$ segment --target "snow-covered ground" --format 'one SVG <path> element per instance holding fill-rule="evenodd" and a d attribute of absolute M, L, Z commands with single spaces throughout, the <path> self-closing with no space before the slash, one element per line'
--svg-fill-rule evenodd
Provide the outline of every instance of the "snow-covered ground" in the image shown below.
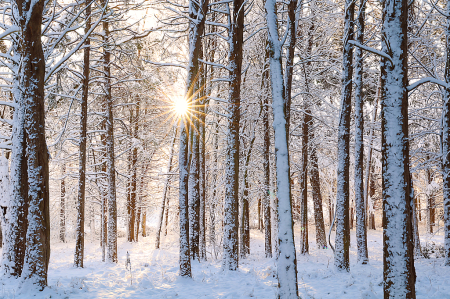
<path fill-rule="evenodd" d="M 222 272 L 220 260 L 210 260 L 204 263 L 193 262 L 193 279 L 179 278 L 178 273 L 178 242 L 175 234 L 162 239 L 161 249 L 154 250 L 154 233 L 134 244 L 127 243 L 125 238 L 119 238 L 119 264 L 101 263 L 101 252 L 98 242 L 87 244 L 84 269 L 73 268 L 73 260 L 74 242 L 64 243 L 53 242 L 49 272 L 49 286 L 44 292 L 33 293 L 22 290 L 17 291 L 17 283 L 10 279 L 1 279 L 0 298 L 184 298 L 275 298 L 277 286 L 275 260 L 264 258 L 264 234 L 252 229 L 251 236 L 251 254 L 249 258 L 240 262 L 240 269 L 235 272 Z M 333 255 L 331 249 L 319 250 L 315 248 L 314 226 L 310 226 L 310 254 L 305 256 L 297 254 L 299 293 L 302 298 L 382 298 L 382 230 L 369 231 L 369 257 L 370 261 L 368 265 L 356 265 L 356 255 L 355 232 L 352 231 L 351 266 L 350 274 L 337 271 L 333 265 Z M 417 280 L 416 287 L 418 298 L 450 299 L 450 267 L 443 267 L 443 258 L 416 259 Z M 432 241 L 439 245 L 443 243 L 443 235 L 431 237 L 425 235 L 421 239 L 423 244 Z M 126 270 L 126 252 L 130 252 L 132 271 Z M 296 229 L 296 237 L 300 233 Z"/>

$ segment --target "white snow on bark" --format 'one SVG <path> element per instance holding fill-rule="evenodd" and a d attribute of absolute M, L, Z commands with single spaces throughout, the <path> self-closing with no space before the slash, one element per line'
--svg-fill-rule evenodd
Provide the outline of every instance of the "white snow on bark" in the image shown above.
<path fill-rule="evenodd" d="M 278 208 L 278 227 L 279 249 L 277 259 L 278 291 L 278 297 L 283 299 L 290 298 L 298 298 L 297 281 L 297 274 L 296 255 L 293 232 L 293 225 L 291 200 L 290 172 L 288 147 L 286 133 L 286 116 L 284 94 L 284 86 L 281 53 L 282 44 L 279 40 L 277 24 L 277 17 L 275 9 L 276 0 L 268 0 L 265 4 L 270 50 L 270 69 L 273 101 L 272 105 L 273 111 L 273 125 L 275 133 L 275 146 L 276 162 L 277 184 Z"/>

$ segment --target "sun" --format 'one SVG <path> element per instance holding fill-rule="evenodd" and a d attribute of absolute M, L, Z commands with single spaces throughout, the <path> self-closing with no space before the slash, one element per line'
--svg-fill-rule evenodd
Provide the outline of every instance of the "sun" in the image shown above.
<path fill-rule="evenodd" d="M 186 115 L 189 109 L 188 104 L 185 98 L 183 97 L 176 97 L 172 99 L 172 109 L 178 117 L 182 117 Z"/>

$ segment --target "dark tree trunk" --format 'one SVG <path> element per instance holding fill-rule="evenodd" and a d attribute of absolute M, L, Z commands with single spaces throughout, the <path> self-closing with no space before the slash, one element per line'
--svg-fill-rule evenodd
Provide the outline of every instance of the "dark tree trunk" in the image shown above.
<path fill-rule="evenodd" d="M 66 201 L 65 203 L 66 191 L 65 184 L 66 166 L 64 162 L 63 162 L 61 174 L 62 176 L 60 186 L 60 233 L 59 235 L 61 243 L 65 243 L 66 226 L 65 223 L 65 213 L 66 207 L 65 209 Z"/>
<path fill-rule="evenodd" d="M 239 149 L 240 113 L 241 81 L 243 50 L 244 14 L 244 0 L 233 0 L 233 7 L 232 20 L 230 26 L 230 36 L 229 41 L 230 45 L 229 62 L 229 75 L 230 79 L 229 90 L 228 110 L 230 116 L 228 124 L 226 160 L 226 187 L 224 205 L 224 231 L 223 254 L 223 262 L 224 268 L 233 271 L 238 268 L 239 256 L 239 238 L 238 234 L 239 222 Z"/>
<path fill-rule="evenodd" d="M 146 231 L 146 208 L 144 208 L 144 210 L 142 218 L 142 237 L 146 237 L 147 236 Z M 166 224 L 166 236 L 167 234 L 167 222 Z"/>
<path fill-rule="evenodd" d="M 311 160 L 310 174 L 310 179 L 312 187 L 313 198 L 314 206 L 314 213 L 316 233 L 316 243 L 318 248 L 322 249 L 326 249 L 326 240 L 324 220 L 323 213 L 323 204 L 321 192 L 320 181 L 320 177 L 318 165 L 317 149 L 315 148 L 311 150 L 310 158 Z M 311 131 L 311 141 L 314 137 L 313 131 Z"/>
<path fill-rule="evenodd" d="M 189 169 L 188 146 L 188 134 L 189 128 L 187 124 L 187 120 L 183 118 L 180 122 L 179 170 L 179 203 L 180 235 L 180 258 L 179 262 L 180 268 L 180 276 L 187 277 L 192 277 L 191 270 L 189 242 L 189 226 L 188 203 L 188 183 Z M 201 37 L 204 31 L 206 15 L 209 0 L 204 0 L 199 3 L 191 0 L 189 7 L 189 15 L 190 19 L 189 28 L 189 61 L 187 70 L 188 75 L 186 84 L 187 88 L 187 92 L 186 97 L 189 102 L 193 97 L 193 87 L 196 83 L 196 79 L 199 68 L 199 62 L 198 60 L 201 49 Z"/>
<path fill-rule="evenodd" d="M 118 263 L 117 248 L 117 213 L 116 196 L 115 173 L 114 135 L 114 127 L 113 104 L 111 80 L 111 53 L 108 46 L 110 35 L 109 20 L 103 21 L 104 42 L 103 49 L 103 62 L 104 86 L 103 84 L 106 108 L 106 132 L 105 136 L 106 148 L 106 162 L 107 166 L 106 170 L 107 182 L 108 219 L 107 226 L 107 261 Z M 102 0 L 102 5 L 106 7 L 106 0 Z"/>
<path fill-rule="evenodd" d="M 355 179 L 354 183 L 355 193 L 356 219 L 357 254 L 357 261 L 361 264 L 366 264 L 368 261 L 367 238 L 366 215 L 363 178 L 364 160 L 364 143 L 363 139 L 364 135 L 364 112 L 363 108 L 364 104 L 363 99 L 363 56 L 362 49 L 358 47 L 355 50 L 355 136 Z M 364 40 L 365 10 L 365 0 L 360 0 L 357 22 L 357 31 L 356 38 L 358 43 L 363 44 Z"/>
<path fill-rule="evenodd" d="M 435 220 L 435 206 L 434 193 L 431 187 L 429 190 L 427 194 L 427 233 L 432 234 L 434 230 Z M 433 180 L 431 172 L 431 169 L 428 168 L 426 171 L 427 181 L 427 183 L 428 187 L 431 183 L 432 185 Z M 429 156 L 426 156 L 427 160 L 429 160 Z"/>
<path fill-rule="evenodd" d="M 336 219 L 336 238 L 335 265 L 338 269 L 348 271 L 350 270 L 349 259 L 350 237 L 349 218 L 349 180 L 350 158 L 350 121 L 351 107 L 353 64 L 353 48 L 349 41 L 353 39 L 354 31 L 353 26 L 355 1 L 351 0 L 346 0 L 345 5 L 344 33 L 343 56 L 343 83 L 341 97 L 341 106 L 338 136 L 338 166 L 337 175 L 338 179 L 337 184 Z"/>
<path fill-rule="evenodd" d="M 20 90 L 16 95 L 20 98 L 15 99 L 19 109 L 23 114 L 16 120 L 24 127 L 19 128 L 19 137 L 14 145 L 19 147 L 22 151 L 21 155 L 13 155 L 13 158 L 17 158 L 22 171 L 28 174 L 27 181 L 22 181 L 23 175 L 13 172 L 14 177 L 12 178 L 19 190 L 14 190 L 13 196 L 18 196 L 12 200 L 19 204 L 19 209 L 23 207 L 23 202 L 27 203 L 28 213 L 27 218 L 21 221 L 21 217 L 15 218 L 10 218 L 10 221 L 19 221 L 20 228 L 19 233 L 20 237 L 24 237 L 22 230 L 26 228 L 25 248 L 23 264 L 22 278 L 30 281 L 41 290 L 47 285 L 47 274 L 50 255 L 50 227 L 49 204 L 49 185 L 48 152 L 45 135 L 45 104 L 44 97 L 45 63 L 41 40 L 41 30 L 43 15 L 44 1 L 16 0 L 11 3 L 17 10 L 19 19 L 14 19 L 20 30 L 17 38 L 19 42 L 16 55 L 20 56 L 19 75 L 19 84 Z M 23 240 L 18 243 L 13 244 L 13 248 L 18 250 L 22 256 Z M 19 275 L 18 271 L 22 260 L 17 259 L 18 265 L 14 265 L 14 274 Z M 27 183 L 27 187 L 19 186 Z M 17 256 L 17 251 L 12 254 Z"/>
<path fill-rule="evenodd" d="M 199 167 L 199 122 L 197 118 L 198 108 L 194 106 L 192 109 L 195 115 L 191 120 L 190 135 L 190 158 L 189 178 L 188 183 L 189 187 L 189 229 L 190 251 L 191 257 L 195 260 L 200 260 L 199 246 L 200 236 L 200 212 Z M 198 93 L 194 88 L 194 98 L 191 99 L 191 105 L 196 106 L 198 99 L 195 98 Z M 193 85 L 197 85 L 196 81 Z"/>
<path fill-rule="evenodd" d="M 206 78 L 208 74 L 207 64 L 202 66 L 200 76 L 200 97 L 198 101 L 198 112 L 199 110 L 198 118 L 199 124 L 198 128 L 199 138 L 199 169 L 198 167 L 199 175 L 198 177 L 199 181 L 199 259 L 206 262 L 206 176 L 205 172 L 206 156 L 205 142 L 206 134 L 206 123 L 205 125 L 206 117 L 207 94 L 206 85 Z M 200 51 L 201 58 L 203 59 L 203 51 Z"/>
<path fill-rule="evenodd" d="M 265 234 L 265 254 L 266 258 L 272 258 L 272 249 L 271 218 L 270 195 L 270 138 L 269 115 L 269 94 L 270 90 L 269 75 L 269 46 L 267 41 L 265 46 L 266 46 L 263 75 L 263 84 L 265 97 L 263 96 L 263 130 L 264 134 L 263 155 L 264 182 L 263 183 L 264 192 L 263 199 L 263 208 L 264 224 L 260 223 L 261 230 L 264 226 Z"/>
<path fill-rule="evenodd" d="M 75 247 L 74 266 L 83 268 L 84 258 L 84 233 L 85 211 L 85 200 L 86 178 L 86 159 L 87 151 L 86 153 L 87 137 L 87 124 L 88 112 L 87 108 L 88 104 L 90 60 L 90 39 L 87 37 L 84 47 L 84 60 L 83 71 L 81 108 L 80 125 L 79 161 L 79 176 L 78 189 L 77 212 L 76 243 Z M 85 0 L 86 10 L 86 19 L 85 34 L 88 34 L 91 28 L 91 9 L 90 0 Z"/>
<path fill-rule="evenodd" d="M 443 183 L 443 209 L 444 219 L 445 265 L 450 267 L 450 88 L 445 88 L 444 91 L 443 124 L 442 137 L 442 161 Z M 450 80 L 450 1 L 447 1 L 447 7 L 446 12 L 447 12 L 445 32 L 446 46 L 445 81 L 449 86 Z"/>
<path fill-rule="evenodd" d="M 307 180 L 308 148 L 309 129 L 309 125 L 312 119 L 311 116 L 311 111 L 309 110 L 307 102 L 308 101 L 305 97 L 304 102 L 304 106 L 305 112 L 303 117 L 302 130 L 302 159 L 300 171 L 299 176 L 299 180 L 301 193 L 300 208 L 300 254 L 306 254 L 309 252 L 308 229 L 308 205 L 307 194 L 308 196 L 307 185 L 308 185 Z"/>
<path fill-rule="evenodd" d="M 302 157 L 300 173 L 299 172 L 300 194 L 301 197 L 300 202 L 300 254 L 307 254 L 309 251 L 308 228 L 308 203 L 307 197 L 308 193 L 307 189 L 308 183 L 308 158 L 310 126 L 312 119 L 309 101 L 309 72 L 311 63 L 309 62 L 304 66 L 303 64 L 304 82 L 307 95 L 303 99 L 303 107 L 304 111 L 302 127 Z M 308 38 L 306 50 L 307 58 L 311 55 L 313 43 L 314 22 L 312 22 L 308 30 Z"/>

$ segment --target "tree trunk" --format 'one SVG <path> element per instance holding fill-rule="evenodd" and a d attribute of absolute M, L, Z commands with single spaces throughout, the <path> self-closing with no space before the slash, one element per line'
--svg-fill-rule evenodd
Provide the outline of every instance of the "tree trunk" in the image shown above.
<path fill-rule="evenodd" d="M 61 174 L 62 176 L 60 186 L 60 237 L 59 235 L 61 243 L 65 243 L 65 235 L 66 231 L 65 220 L 65 205 L 66 205 L 65 201 L 66 193 L 65 184 L 66 166 L 65 162 L 63 162 Z"/>
<path fill-rule="evenodd" d="M 138 242 L 139 236 L 140 223 L 141 215 L 141 208 L 139 205 L 136 209 L 136 223 L 135 228 L 136 226 L 135 233 L 135 242 Z"/>
<path fill-rule="evenodd" d="M 321 249 L 325 249 L 327 244 L 326 241 L 325 229 L 323 213 L 323 204 L 320 185 L 320 177 L 318 164 L 317 153 L 317 149 L 315 148 L 311 150 L 310 159 L 311 159 L 310 176 L 310 180 L 312 187 L 313 198 L 314 206 L 314 213 L 316 233 L 316 241 L 317 247 Z M 310 139 L 314 141 L 314 134 L 312 130 L 311 133 Z"/>
<path fill-rule="evenodd" d="M 28 280 L 34 284 L 41 290 L 47 285 L 47 274 L 50 255 L 50 226 L 49 203 L 49 185 L 48 152 L 45 135 L 45 102 L 44 98 L 45 62 L 41 40 L 41 28 L 43 16 L 44 1 L 16 0 L 12 4 L 17 10 L 19 17 L 16 22 L 20 29 L 19 37 L 19 51 L 15 54 L 20 56 L 19 77 L 23 81 L 18 84 L 20 88 L 19 99 L 16 99 L 18 105 L 23 107 L 24 122 L 18 121 L 24 125 L 25 133 L 24 145 L 22 149 L 26 154 L 25 170 L 28 175 L 26 201 L 28 205 L 28 224 L 26 232 L 26 247 L 23 268 L 21 275 L 24 280 Z M 20 146 L 23 142 L 19 142 L 16 146 Z"/>
<path fill-rule="evenodd" d="M 146 231 L 146 208 L 144 208 L 144 210 L 142 218 L 142 237 L 146 237 L 147 236 Z M 166 236 L 167 234 L 167 227 L 166 228 Z M 165 224 L 167 225 L 167 223 Z"/>
<path fill-rule="evenodd" d="M 372 161 L 372 150 L 374 130 L 373 131 L 373 124 L 370 128 L 368 136 L 368 151 L 366 159 L 365 185 L 364 190 L 364 198 L 365 204 L 366 216 L 369 215 L 368 219 L 366 219 L 367 225 L 369 229 L 375 229 L 374 215 L 369 206 L 369 197 L 372 197 L 375 193 L 374 187 L 372 188 L 374 181 L 373 182 L 372 169 L 373 168 Z M 377 116 L 377 110 L 381 95 L 382 83 L 381 76 L 378 83 L 376 100 L 374 106 L 372 116 L 372 123 L 375 123 Z"/>
<path fill-rule="evenodd" d="M 113 104 L 111 82 L 111 53 L 108 46 L 110 34 L 109 27 L 109 21 L 103 21 L 104 42 L 103 49 L 103 62 L 104 86 L 106 109 L 106 159 L 107 167 L 106 171 L 107 181 L 108 218 L 107 227 L 107 261 L 118 263 L 117 250 L 117 211 L 116 196 L 115 173 L 114 135 L 114 127 Z M 102 0 L 102 5 L 106 7 L 106 0 Z"/>
<path fill-rule="evenodd" d="M 202 66 L 200 76 L 200 97 L 198 101 L 198 109 L 199 113 L 198 117 L 199 149 L 199 178 L 198 176 L 199 182 L 199 257 L 201 261 L 206 261 L 206 186 L 206 176 L 205 172 L 206 154 L 205 150 L 206 126 L 206 111 L 207 99 L 206 80 L 208 68 L 206 64 Z M 203 51 L 200 51 L 201 58 L 203 59 Z"/>
<path fill-rule="evenodd" d="M 243 48 L 244 14 L 244 0 L 233 0 L 233 12 L 231 18 L 229 44 L 230 49 L 229 58 L 229 74 L 230 78 L 228 106 L 229 115 L 227 139 L 226 162 L 226 187 L 224 205 L 224 230 L 223 253 L 223 262 L 224 268 L 233 271 L 238 268 L 239 254 L 238 234 L 239 222 L 239 152 L 240 110 L 241 76 L 242 70 Z"/>
<path fill-rule="evenodd" d="M 414 247 L 414 256 L 417 257 L 423 257 L 421 249 L 419 232 L 417 214 L 416 206 L 414 202 L 415 197 L 414 192 L 415 194 L 414 189 L 412 181 L 412 178 L 410 178 L 411 184 L 411 203 L 412 215 L 413 227 Z"/>
<path fill-rule="evenodd" d="M 90 39 L 87 37 L 84 47 L 84 60 L 83 71 L 81 108 L 80 125 L 79 161 L 79 176 L 78 189 L 77 212 L 76 240 L 74 262 L 74 266 L 82 268 L 84 263 L 84 239 L 85 205 L 86 173 L 86 164 L 87 126 L 88 111 L 87 108 L 88 104 L 90 60 Z M 91 28 L 91 9 L 90 0 L 85 0 L 86 10 L 86 19 L 85 34 L 88 34 Z"/>
<path fill-rule="evenodd" d="M 161 202 L 161 206 L 158 223 L 157 230 L 155 245 L 155 248 L 158 249 L 160 248 L 160 239 L 163 220 L 164 213 L 166 208 L 165 205 L 169 187 L 170 175 L 172 164 L 174 147 L 177 135 L 177 129 L 175 126 L 174 130 L 174 134 L 172 140 L 169 154 L 169 158 L 168 162 L 167 169 L 168 174 L 166 175 L 162 198 Z M 167 214 L 166 217 L 167 219 Z"/>
<path fill-rule="evenodd" d="M 128 215 L 127 219 L 128 223 L 128 242 L 136 242 L 136 232 L 135 232 L 138 227 L 135 226 L 136 222 L 137 196 L 137 160 L 138 148 L 135 144 L 130 155 L 131 157 L 130 165 L 129 169 L 131 173 L 131 179 L 129 183 L 129 191 L 127 207 L 127 211 Z M 138 97 L 136 105 L 136 114 L 133 113 L 133 109 L 131 109 L 130 114 L 130 125 L 133 126 L 131 129 L 133 133 L 133 137 L 135 140 L 138 138 L 139 118 L 140 102 Z"/>
<path fill-rule="evenodd" d="M 265 254 L 266 258 L 272 258 L 272 249 L 271 218 L 270 195 L 270 138 L 269 115 L 269 66 L 269 46 L 267 40 L 266 46 L 266 50 L 264 63 L 263 79 L 264 94 L 263 99 L 263 133 L 264 131 L 263 158 L 264 180 L 263 208 L 264 224 L 260 222 L 260 227 L 265 230 Z"/>
<path fill-rule="evenodd" d="M 309 138 L 310 131 L 309 127 L 312 121 L 311 111 L 309 107 L 309 99 L 307 95 L 303 99 L 303 105 L 304 113 L 302 127 L 302 156 L 301 169 L 299 174 L 300 192 L 301 199 L 300 202 L 300 221 L 301 225 L 300 230 L 300 254 L 307 254 L 309 251 L 308 228 L 308 202 L 307 198 L 308 193 L 307 189 L 308 183 L 308 160 Z M 314 22 L 312 22 L 308 30 L 308 39 L 306 52 L 307 58 L 311 55 L 313 43 Z M 307 65 L 303 65 L 303 69 L 306 93 L 309 94 L 309 80 L 308 73 L 310 70 L 310 61 Z"/>
<path fill-rule="evenodd" d="M 191 270 L 189 242 L 189 226 L 188 203 L 188 178 L 189 174 L 188 155 L 188 131 L 187 120 L 183 118 L 180 122 L 179 170 L 179 208 L 180 230 L 180 276 L 187 277 L 192 277 Z M 193 96 L 193 87 L 196 83 L 196 79 L 199 68 L 198 62 L 199 54 L 201 50 L 201 39 L 204 29 L 208 4 L 208 0 L 203 0 L 199 3 L 191 0 L 189 4 L 189 17 L 191 21 L 189 23 L 189 61 L 187 71 L 187 80 L 186 84 L 187 88 L 186 97 L 188 101 L 191 101 Z"/>
<path fill-rule="evenodd" d="M 13 91 L 10 96 L 14 95 L 14 101 L 16 105 L 14 112 L 12 131 L 11 138 L 12 143 L 11 160 L 11 196 L 6 207 L 2 207 L 5 220 L 5 245 L 2 251 L 2 269 L 5 276 L 9 276 L 20 277 L 23 269 L 26 246 L 26 236 L 28 224 L 28 179 L 26 151 L 27 147 L 26 141 L 27 135 L 25 124 L 26 113 L 24 100 L 23 87 L 24 79 L 21 72 L 13 73 Z M 26 53 L 19 53 L 23 50 L 22 41 L 26 35 L 20 35 L 18 40 L 13 40 L 12 47 L 14 52 L 22 56 Z M 19 61 L 13 61 L 12 64 L 16 69 L 20 69 Z M 16 2 L 11 2 L 17 6 L 22 6 L 22 1 Z M 20 24 L 17 20 L 15 25 L 20 26 Z"/>
<path fill-rule="evenodd" d="M 214 253 L 214 258 L 217 258 L 216 241 L 216 223 L 215 219 L 217 196 L 217 181 L 218 159 L 219 137 L 219 125 L 218 120 L 215 124 L 215 128 L 214 145 L 213 163 L 214 167 L 211 172 L 212 172 L 211 186 L 213 186 L 212 196 L 209 201 L 210 205 L 210 245 Z"/>
<path fill-rule="evenodd" d="M 367 239 L 366 218 L 363 177 L 364 159 L 364 143 L 363 139 L 364 135 L 364 113 L 363 108 L 364 104 L 363 100 L 363 56 L 362 49 L 358 47 L 355 50 L 355 136 L 355 179 L 354 183 L 355 193 L 356 217 L 357 256 L 357 262 L 361 264 L 366 264 L 368 261 Z M 359 11 L 357 21 L 357 30 L 356 39 L 360 44 L 364 43 L 365 8 L 365 0 L 360 0 L 359 5 Z"/>
<path fill-rule="evenodd" d="M 273 124 L 275 135 L 275 147 L 278 206 L 278 234 L 279 246 L 277 262 L 278 282 L 278 298 L 288 299 L 291 298 L 298 298 L 297 269 L 296 256 L 293 228 L 291 186 L 289 160 L 289 151 L 287 139 L 286 122 L 285 90 L 283 80 L 283 76 L 282 59 L 281 55 L 282 45 L 279 39 L 277 23 L 276 4 L 276 0 L 267 0 L 265 4 L 266 16 L 268 31 L 268 37 L 270 49 L 270 68 L 273 103 Z"/>
<path fill-rule="evenodd" d="M 433 180 L 430 168 L 429 167 L 426 171 L 427 181 L 427 227 L 427 233 L 432 234 L 434 230 L 435 220 L 435 207 L 434 196 L 434 192 L 430 186 L 432 184 Z M 426 156 L 427 160 L 429 160 L 429 156 Z"/>
<path fill-rule="evenodd" d="M 450 267 L 450 88 L 445 88 L 444 91 L 443 124 L 442 135 L 442 162 L 443 184 L 443 204 L 445 244 L 445 265 Z M 447 1 L 447 7 L 446 11 L 447 13 L 445 33 L 446 43 L 446 54 L 445 77 L 445 81 L 449 86 L 450 82 L 450 1 Z"/>
<path fill-rule="evenodd" d="M 353 48 L 349 41 L 353 40 L 354 28 L 353 30 L 354 10 L 355 2 L 351 0 L 346 0 L 345 5 L 344 34 L 343 57 L 343 84 L 341 96 L 341 107 L 338 134 L 338 166 L 337 175 L 338 179 L 337 186 L 336 217 L 336 236 L 335 265 L 338 269 L 348 271 L 350 270 L 349 259 L 350 235 L 349 220 L 349 180 L 350 158 L 350 121 L 351 107 L 353 63 Z"/>
<path fill-rule="evenodd" d="M 409 169 L 408 116 L 408 94 L 407 87 L 408 83 L 407 62 L 407 10 L 408 4 L 407 0 L 398 1 L 385 0 L 383 10 L 383 26 L 382 33 L 384 37 L 382 41 L 382 49 L 390 58 L 389 62 L 383 57 L 381 64 L 383 85 L 382 96 L 382 155 L 383 177 L 382 181 L 383 197 L 383 259 L 384 263 L 383 280 L 384 298 L 415 298 L 415 276 L 411 211 L 411 185 Z"/>
<path fill-rule="evenodd" d="M 199 122 L 196 115 L 191 121 L 190 134 L 190 138 L 191 142 L 190 147 L 191 152 L 190 154 L 191 158 L 190 163 L 188 184 L 189 186 L 189 227 L 190 251 L 191 257 L 195 260 L 200 260 L 199 246 L 200 236 L 200 212 L 199 167 Z M 196 106 L 198 99 L 192 98 L 191 105 Z M 192 110 L 196 111 L 199 109 L 193 106 Z M 194 89 L 194 96 L 195 98 L 197 93 Z M 193 85 L 197 85 L 196 81 Z M 193 113 L 197 115 L 197 112 Z"/>

